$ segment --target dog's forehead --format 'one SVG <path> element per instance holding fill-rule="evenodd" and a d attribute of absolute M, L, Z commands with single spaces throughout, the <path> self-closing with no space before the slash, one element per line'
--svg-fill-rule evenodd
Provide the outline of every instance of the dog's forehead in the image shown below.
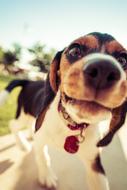
<path fill-rule="evenodd" d="M 99 46 L 98 39 L 94 36 L 90 34 L 90 35 L 83 36 L 73 41 L 70 45 L 76 43 L 81 44 L 79 45 L 84 45 L 91 48 L 97 48 Z"/>
<path fill-rule="evenodd" d="M 72 42 L 67 48 L 71 46 L 71 45 L 75 43 L 86 46 L 88 48 L 93 49 L 97 49 L 97 48 L 101 49 L 101 47 L 105 47 L 105 51 L 106 49 L 109 53 L 113 53 L 115 51 L 119 51 L 117 52 L 124 50 L 125 50 L 121 44 L 112 36 L 106 33 L 92 32 L 94 33 L 90 33 L 77 39 L 73 41 Z"/>
<path fill-rule="evenodd" d="M 108 50 L 108 53 L 113 54 L 113 52 L 120 52 L 125 51 L 126 53 L 126 49 L 117 41 L 115 40 L 108 42 L 105 47 L 106 50 Z"/>

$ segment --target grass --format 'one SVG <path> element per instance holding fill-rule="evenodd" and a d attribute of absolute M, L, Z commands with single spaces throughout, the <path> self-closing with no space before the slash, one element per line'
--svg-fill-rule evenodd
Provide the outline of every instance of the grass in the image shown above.
<path fill-rule="evenodd" d="M 1 107 L 0 108 L 0 136 L 7 134 L 10 132 L 9 129 L 9 121 L 15 117 L 16 107 L 17 96 L 19 92 L 20 88 L 19 87 L 15 89 L 14 89 L 10 95 L 6 103 Z M 8 83 L 16 77 L 13 76 L 5 76 L 1 74 L 0 75 L 0 91 L 4 89 L 8 84 Z"/>

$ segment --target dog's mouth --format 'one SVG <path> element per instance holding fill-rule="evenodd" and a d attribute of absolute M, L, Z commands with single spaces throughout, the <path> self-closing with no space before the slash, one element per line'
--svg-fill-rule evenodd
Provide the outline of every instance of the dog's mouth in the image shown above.
<path fill-rule="evenodd" d="M 66 103 L 73 105 L 77 105 L 75 104 L 79 105 L 80 104 L 82 106 L 87 106 L 85 105 L 89 106 L 90 109 L 100 109 L 98 110 L 102 109 L 104 110 L 104 109 L 108 111 L 112 111 L 112 109 L 108 107 L 106 107 L 103 105 L 99 103 L 98 103 L 95 101 L 81 100 L 70 97 L 64 93 L 62 95 L 62 100 Z"/>

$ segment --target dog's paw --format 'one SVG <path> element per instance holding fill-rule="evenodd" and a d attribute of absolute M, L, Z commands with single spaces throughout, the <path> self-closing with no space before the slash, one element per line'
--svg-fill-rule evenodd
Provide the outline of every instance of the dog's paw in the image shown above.
<path fill-rule="evenodd" d="M 45 187 L 49 189 L 56 189 L 57 187 L 57 179 L 56 175 L 52 172 L 49 173 L 45 176 L 39 176 L 39 180 L 38 178 L 39 182 L 39 184 L 43 187 Z"/>

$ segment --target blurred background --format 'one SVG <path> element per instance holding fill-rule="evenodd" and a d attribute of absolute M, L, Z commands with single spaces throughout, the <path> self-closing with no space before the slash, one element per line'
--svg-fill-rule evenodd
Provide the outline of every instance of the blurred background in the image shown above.
<path fill-rule="evenodd" d="M 55 1 L 47 0 L 12 0 L 14 1 L 6 0 L 0 0 L 0 90 L 4 88 L 8 83 L 8 82 L 14 78 L 24 78 L 37 79 L 42 78 L 49 68 L 50 63 L 57 50 L 61 50 L 74 39 L 91 32 L 97 31 L 111 34 L 121 43 L 127 48 L 127 26 L 126 22 L 127 16 L 127 1 L 125 0 L 107 0 L 108 1 L 100 0 L 64 0 L 53 0 Z M 14 116 L 15 110 L 15 104 L 17 93 L 20 91 L 16 89 L 4 107 L 0 108 L 0 136 L 9 132 L 7 122 Z"/>
<path fill-rule="evenodd" d="M 127 0 L 107 0 L 108 1 L 100 0 L 63 0 L 35 0 L 12 0 L 14 1 L 6 0 L 0 0 L 0 90 L 4 88 L 10 80 L 16 77 L 21 78 L 39 79 L 45 75 L 42 74 L 48 71 L 50 63 L 56 51 L 61 50 L 73 40 L 78 37 L 86 34 L 91 32 L 98 31 L 111 34 L 121 43 L 127 48 L 127 26 L 126 22 L 127 16 Z M 18 91 L 17 88 L 10 98 L 7 103 L 3 108 L 0 108 L 0 123 L 2 127 L 0 129 L 0 136 L 9 132 L 7 125 L 9 119 L 14 117 L 15 107 L 15 103 L 11 100 L 15 101 Z"/>
<path fill-rule="evenodd" d="M 63 0 L 0 0 L 0 92 L 12 79 L 19 78 L 25 78 L 33 80 L 38 80 L 44 78 L 49 69 L 49 65 L 55 54 L 59 50 L 61 50 L 72 41 L 77 38 L 91 32 L 97 32 L 108 33 L 112 35 L 127 49 L 127 1 L 125 0 Z M 13 179 L 16 179 L 17 171 L 15 168 L 15 164 L 6 174 L 6 170 L 11 167 L 12 163 L 8 160 L 7 155 L 8 153 L 12 161 L 17 163 L 16 157 L 12 159 L 15 154 L 15 150 L 20 151 L 15 148 L 11 149 L 11 147 L 15 145 L 10 145 L 10 138 L 7 137 L 10 132 L 8 127 L 8 123 L 15 115 L 17 96 L 21 88 L 16 88 L 10 96 L 4 106 L 0 107 L 0 140 L 1 147 L 0 152 L 3 153 L 1 157 L 0 166 L 5 164 L 4 170 L 0 168 L 0 172 L 3 176 L 0 181 L 5 185 L 3 189 L 6 190 L 20 190 L 20 185 L 16 188 L 5 187 L 7 175 L 8 182 L 13 183 L 10 177 L 13 173 Z M 127 172 L 126 162 L 127 158 L 127 140 L 125 131 L 124 130 L 119 133 L 120 140 L 116 139 L 109 149 L 109 157 L 104 157 L 104 162 L 106 159 L 107 167 L 109 170 L 108 174 L 110 178 L 111 188 L 113 190 L 125 190 L 127 186 L 126 176 Z M 21 186 L 21 189 L 32 189 L 32 188 L 28 188 Z M 18 153 L 22 159 L 23 155 L 19 151 Z M 31 175 L 27 175 L 26 179 L 26 183 L 29 184 L 27 178 L 27 177 Z M 23 164 L 23 172 L 26 165 L 26 161 L 24 166 Z M 113 167 L 114 173 L 111 172 Z M 7 147 L 5 142 L 8 142 Z M 111 158 L 115 157 L 115 159 Z M 31 182 L 30 178 L 29 182 Z M 34 185 L 33 189 L 35 189 Z"/>

